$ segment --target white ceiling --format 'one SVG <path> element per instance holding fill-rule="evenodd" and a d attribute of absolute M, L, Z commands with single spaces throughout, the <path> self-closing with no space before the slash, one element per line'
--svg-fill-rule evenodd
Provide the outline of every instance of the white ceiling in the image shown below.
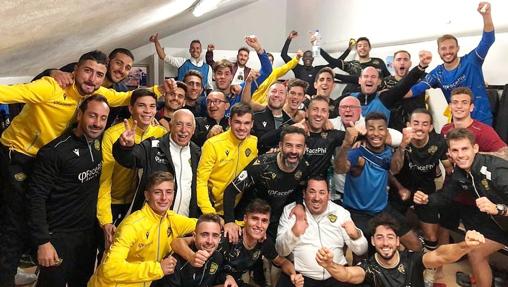
<path fill-rule="evenodd" d="M 101 50 L 108 53 L 113 49 L 119 47 L 133 49 L 146 44 L 149 35 L 155 32 L 159 32 L 161 38 L 178 32 L 251 3 L 257 0 L 223 0 L 218 9 L 212 12 L 197 18 L 192 15 L 192 9 L 198 0 L 73 0 L 69 1 L 61 0 L 2 0 L 0 7 L 1 20 L 0 25 L 1 36 L 0 51 L 0 77 L 8 77 L 34 75 L 46 68 L 57 67 L 77 60 L 82 53 L 95 49 Z M 170 19 L 172 13 L 178 12 L 180 5 L 184 11 Z"/>

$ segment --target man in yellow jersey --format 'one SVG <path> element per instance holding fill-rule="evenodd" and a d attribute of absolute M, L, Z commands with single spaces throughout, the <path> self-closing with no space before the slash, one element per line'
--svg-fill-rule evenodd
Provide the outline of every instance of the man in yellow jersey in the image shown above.
<path fill-rule="evenodd" d="M 111 106 L 127 105 L 130 97 L 130 92 L 123 93 L 101 87 L 107 71 L 108 59 L 106 55 L 99 51 L 92 51 L 81 56 L 74 72 L 74 84 L 62 89 L 52 77 L 46 77 L 30 83 L 10 86 L 0 84 L 0 103 L 26 103 L 21 112 L 4 132 L 0 140 L 0 165 L 2 186 L 1 191 L 3 209 L 1 229 L 3 233 L 0 239 L 3 243 L 0 247 L 0 286 L 13 286 L 14 275 L 21 255 L 27 245 L 28 239 L 26 229 L 24 194 L 27 176 L 31 173 L 33 160 L 39 149 L 60 135 L 71 123 L 78 106 L 83 97 L 94 93 L 98 93 L 105 96 Z M 155 88 L 154 92 L 160 95 L 160 91 L 166 89 Z"/>
<path fill-rule="evenodd" d="M 102 171 L 100 179 L 100 186 L 97 207 L 97 217 L 100 225 L 104 231 L 105 247 L 99 246 L 100 250 L 108 249 L 112 242 L 115 229 L 127 213 L 133 198 L 137 182 L 135 170 L 126 168 L 117 163 L 113 157 L 113 145 L 120 136 L 125 130 L 125 123 L 119 123 L 106 130 L 102 142 Z M 153 121 L 156 111 L 156 104 L 157 98 L 155 94 L 148 89 L 138 89 L 133 92 L 130 100 L 129 111 L 132 116 L 128 121 L 131 125 L 135 126 L 135 142 L 139 143 L 144 140 L 151 137 L 160 138 L 168 131 L 160 125 L 154 125 Z"/>
<path fill-rule="evenodd" d="M 151 281 L 161 279 L 164 275 L 173 274 L 177 259 L 170 255 L 170 245 L 173 239 L 192 233 L 195 228 L 197 220 L 176 214 L 168 209 L 172 206 L 175 189 L 174 178 L 170 172 L 156 171 L 149 178 L 147 188 L 144 193 L 147 202 L 142 209 L 126 217 L 120 225 L 115 235 L 114 241 L 98 268 L 88 283 L 88 287 L 127 286 L 149 286 Z"/>
<path fill-rule="evenodd" d="M 223 197 L 224 191 L 228 184 L 258 155 L 257 144 L 257 138 L 249 133 L 253 125 L 253 114 L 250 106 L 243 103 L 237 103 L 231 109 L 231 116 L 229 120 L 230 126 L 229 130 L 211 138 L 206 141 L 202 148 L 202 153 L 197 172 L 197 203 L 202 213 L 216 213 L 223 214 Z"/>

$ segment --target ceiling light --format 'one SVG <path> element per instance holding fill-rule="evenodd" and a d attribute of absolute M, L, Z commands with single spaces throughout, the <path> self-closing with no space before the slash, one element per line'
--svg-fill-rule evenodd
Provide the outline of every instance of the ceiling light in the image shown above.
<path fill-rule="evenodd" d="M 194 7 L 193 14 L 195 17 L 199 17 L 207 13 L 216 9 L 217 9 L 218 5 L 221 1 L 222 0 L 200 0 L 198 4 Z"/>

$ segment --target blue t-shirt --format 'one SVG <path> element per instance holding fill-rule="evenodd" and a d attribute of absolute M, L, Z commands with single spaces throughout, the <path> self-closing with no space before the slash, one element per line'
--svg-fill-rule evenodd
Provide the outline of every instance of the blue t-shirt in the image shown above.
<path fill-rule="evenodd" d="M 362 116 L 365 117 L 370 113 L 373 112 L 378 112 L 384 114 L 387 120 L 391 118 L 390 117 L 391 112 L 382 102 L 379 97 L 379 93 L 378 91 L 375 95 L 373 100 L 371 101 L 366 105 L 362 103 L 361 107 L 362 111 Z M 357 98 L 360 96 L 360 93 L 356 92 L 358 93 L 352 93 L 351 95 Z M 369 97 L 366 94 L 365 97 Z"/>
<path fill-rule="evenodd" d="M 365 148 L 359 148 L 351 149 L 348 153 L 348 159 L 352 166 L 357 165 L 359 157 L 365 158 L 365 164 L 359 176 L 353 176 L 350 171 L 346 175 L 344 190 L 344 207 L 372 214 L 376 214 L 382 211 L 386 208 L 388 199 L 387 189 L 389 168 L 393 152 L 390 147 L 385 147 L 384 151 L 377 153 L 372 152 Z M 363 155 L 368 153 L 368 156 Z"/>
<path fill-rule="evenodd" d="M 460 59 L 459 65 L 454 70 L 446 70 L 442 64 L 433 69 L 425 78 L 424 80 L 415 85 L 411 88 L 413 95 L 417 96 L 422 94 L 426 89 L 433 88 L 441 88 L 448 102 L 450 102 L 451 91 L 455 88 L 460 87 L 467 87 L 472 90 L 474 97 L 474 108 L 471 117 L 488 125 L 492 125 L 493 117 L 484 79 L 482 69 L 483 63 L 489 49 L 495 41 L 495 34 L 493 30 L 492 32 L 483 32 L 482 38 L 478 46 Z"/>

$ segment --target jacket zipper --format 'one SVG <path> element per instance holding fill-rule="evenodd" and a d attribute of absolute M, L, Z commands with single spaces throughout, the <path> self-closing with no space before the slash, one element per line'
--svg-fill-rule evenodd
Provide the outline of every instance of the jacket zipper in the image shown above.
<path fill-rule="evenodd" d="M 91 158 L 92 162 L 94 162 L 94 159 L 91 147 L 90 148 L 91 143 L 86 136 L 85 134 L 85 140 L 87 141 L 87 145 Z"/>
<path fill-rule="evenodd" d="M 473 188 L 475 192 L 479 199 L 481 197 L 479 193 L 476 188 L 475 181 L 473 176 L 470 171 L 469 173 L 468 171 L 468 175 L 471 177 L 472 181 Z M 489 216 L 495 224 L 503 230 L 503 229 L 499 223 L 495 220 L 494 216 L 489 214 Z"/>
<path fill-rule="evenodd" d="M 235 169 L 235 178 L 238 174 L 238 167 L 240 159 L 240 153 L 241 141 L 238 145 L 237 152 L 237 159 Z"/>

